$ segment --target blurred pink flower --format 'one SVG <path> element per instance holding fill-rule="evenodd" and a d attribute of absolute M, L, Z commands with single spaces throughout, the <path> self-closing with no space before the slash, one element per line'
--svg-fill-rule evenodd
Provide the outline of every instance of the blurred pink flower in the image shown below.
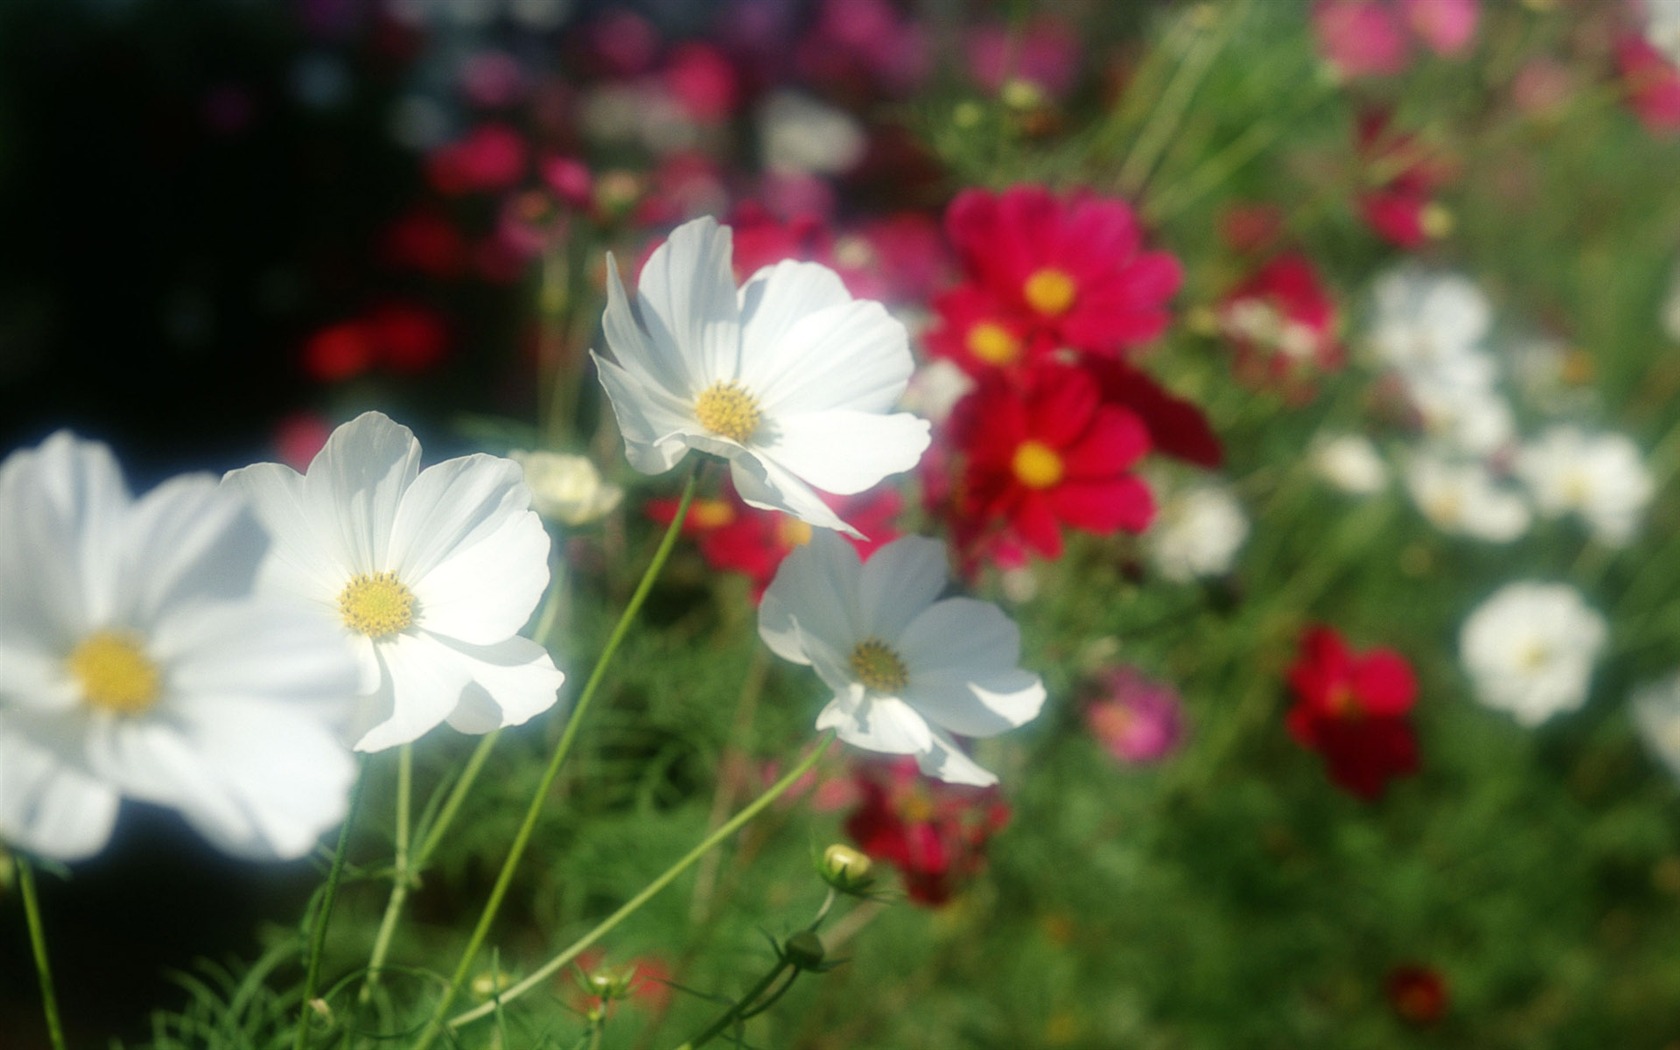
<path fill-rule="evenodd" d="M 703 123 L 721 123 L 731 116 L 740 103 L 741 89 L 737 72 L 724 54 L 710 45 L 702 42 L 692 42 L 679 45 L 672 50 L 663 77 L 665 88 L 692 118 Z"/>
<path fill-rule="evenodd" d="M 1344 77 L 1381 76 L 1396 74 L 1406 69 L 1410 62 L 1410 41 L 1395 10 L 1377 0 L 1319 0 L 1313 7 L 1311 16 L 1321 55 Z"/>
<path fill-rule="evenodd" d="M 300 471 L 304 470 L 320 451 L 333 430 L 333 423 L 322 415 L 308 411 L 298 411 L 285 416 L 275 426 L 271 439 L 272 448 L 279 461 Z"/>
<path fill-rule="evenodd" d="M 1618 66 L 1623 80 L 1629 92 L 1630 105 L 1642 123 L 1654 134 L 1666 136 L 1680 133 L 1680 71 L 1658 50 L 1644 38 L 1629 34 L 1618 39 L 1615 47 Z"/>
<path fill-rule="evenodd" d="M 1081 49 L 1078 37 L 1066 23 L 1052 18 L 1041 18 L 1033 21 L 1017 33 L 1003 25 L 993 24 L 975 27 L 969 33 L 965 44 L 970 75 L 979 86 L 990 92 L 997 92 L 1010 79 L 1032 82 L 1047 96 L 1062 98 L 1073 88 L 1078 72 Z"/>
<path fill-rule="evenodd" d="M 501 190 L 517 184 L 524 177 L 527 163 L 527 147 L 523 136 L 511 127 L 501 124 L 483 124 L 470 131 L 466 137 L 438 148 L 426 160 L 428 180 L 434 189 L 446 195 Z"/>
<path fill-rule="evenodd" d="M 1413 32 L 1431 50 L 1440 55 L 1450 57 L 1457 56 L 1469 47 L 1472 42 L 1478 25 L 1480 13 L 1480 0 L 1398 0 L 1401 15 Z"/>
<path fill-rule="evenodd" d="M 471 55 L 463 62 L 459 75 L 462 93 L 471 104 L 485 108 L 498 108 L 515 104 L 520 101 L 526 91 L 526 79 L 524 71 L 518 60 L 505 52 L 486 50 Z"/>
<path fill-rule="evenodd" d="M 1130 764 L 1154 762 L 1165 758 L 1182 744 L 1186 731 L 1181 699 L 1174 687 L 1147 677 L 1133 667 L 1118 667 L 1105 672 L 1097 680 L 1098 693 L 1085 709 L 1086 722 L 1093 735 L 1120 762 Z"/>

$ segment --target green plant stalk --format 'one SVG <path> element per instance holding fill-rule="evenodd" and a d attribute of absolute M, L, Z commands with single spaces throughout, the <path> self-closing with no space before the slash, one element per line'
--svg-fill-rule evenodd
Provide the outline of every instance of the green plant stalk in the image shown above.
<path fill-rule="evenodd" d="M 17 857 L 18 877 L 34 961 L 40 986 L 43 1011 L 50 1041 L 54 1050 L 67 1050 L 58 1009 L 32 867 L 27 860 Z"/>
<path fill-rule="evenodd" d="M 345 864 L 349 835 L 362 801 L 367 779 L 368 757 L 367 753 L 358 753 L 358 770 L 324 891 L 312 932 L 305 981 L 294 1040 L 294 1050 L 303 1050 L 307 1043 L 313 1003 L 319 983 L 321 960 L 330 919 Z"/>
<path fill-rule="evenodd" d="M 483 766 L 503 731 L 498 728 L 483 736 L 467 763 L 438 816 L 429 828 L 414 857 L 414 866 L 416 870 L 422 869 L 435 851 L 459 810 Z"/>
<path fill-rule="evenodd" d="M 1178 128 L 1197 88 L 1231 34 L 1235 25 L 1246 16 L 1246 4 L 1226 16 L 1224 25 L 1193 27 L 1199 31 L 1191 43 L 1180 65 L 1163 91 L 1149 118 L 1122 164 L 1116 183 L 1126 197 L 1135 197 L 1147 182 L 1173 134 Z M 1188 20 L 1202 17 L 1200 9 L 1185 15 Z"/>
<path fill-rule="evenodd" d="M 696 490 L 698 467 L 690 470 L 677 510 L 642 578 L 609 637 L 575 705 L 559 742 L 541 779 L 478 922 L 452 976 L 414 1050 L 427 1050 L 442 1032 L 449 1009 L 460 990 L 500 908 L 518 864 L 529 841 L 553 783 L 575 739 L 580 726 L 612 660 L 675 545 Z"/>
<path fill-rule="evenodd" d="M 829 730 L 804 759 L 754 801 L 702 841 L 617 910 L 563 951 L 490 1002 L 451 1018 L 447 1027 L 454 1029 L 490 1014 L 502 1005 L 519 997 L 542 984 L 640 908 L 717 846 L 732 836 L 788 790 L 814 767 L 831 744 L 835 734 Z"/>
<path fill-rule="evenodd" d="M 372 950 L 365 981 L 358 995 L 358 1003 L 368 1002 L 378 984 L 382 967 L 411 884 L 410 828 L 413 770 L 412 743 L 404 743 L 399 750 L 395 823 L 394 832 L 395 846 L 393 886 Z"/>

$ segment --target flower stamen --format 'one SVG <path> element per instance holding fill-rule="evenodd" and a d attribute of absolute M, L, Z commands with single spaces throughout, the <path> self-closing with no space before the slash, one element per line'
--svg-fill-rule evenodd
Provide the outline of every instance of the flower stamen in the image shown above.
<path fill-rule="evenodd" d="M 1077 286 L 1071 275 L 1059 269 L 1048 267 L 1033 271 L 1024 283 L 1022 293 L 1027 305 L 1041 315 L 1053 317 L 1062 315 L 1070 309 L 1076 296 Z"/>
<path fill-rule="evenodd" d="M 1052 487 L 1060 481 L 1064 473 L 1064 466 L 1061 458 L 1054 449 L 1042 442 L 1029 439 L 1021 443 L 1015 451 L 1012 462 L 1012 470 L 1020 483 L 1029 488 L 1040 489 Z"/>
<path fill-rule="evenodd" d="M 93 707 L 120 715 L 138 715 L 150 709 L 160 697 L 161 675 L 156 665 L 145 653 L 137 637 L 118 631 L 98 631 L 85 638 L 71 653 L 67 660 L 68 671 L 80 686 L 84 702 Z"/>
<path fill-rule="evenodd" d="M 385 571 L 369 574 L 359 574 L 352 578 L 338 597 L 338 605 L 343 623 L 352 631 L 377 639 L 402 631 L 414 623 L 414 597 L 411 591 L 398 580 L 394 572 Z"/>
<path fill-rule="evenodd" d="M 975 324 L 968 332 L 966 340 L 967 349 L 978 359 L 987 364 L 998 366 L 1012 364 L 1020 357 L 1021 349 L 1020 340 L 1003 325 L 989 321 Z"/>
<path fill-rule="evenodd" d="M 719 381 L 714 383 L 697 397 L 694 406 L 695 419 L 709 432 L 744 444 L 757 430 L 762 419 L 757 400 L 736 381 Z"/>
<path fill-rule="evenodd" d="M 849 663 L 852 670 L 862 684 L 872 691 L 882 693 L 894 693 L 904 688 L 908 683 L 909 677 L 908 670 L 897 652 L 878 638 L 868 638 L 856 644 L 850 654 Z"/>

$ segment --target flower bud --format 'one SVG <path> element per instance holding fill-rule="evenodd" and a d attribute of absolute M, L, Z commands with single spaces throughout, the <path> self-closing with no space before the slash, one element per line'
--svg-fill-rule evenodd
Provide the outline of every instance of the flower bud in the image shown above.
<path fill-rule="evenodd" d="M 622 489 L 603 480 L 594 465 L 586 457 L 551 452 L 514 450 L 509 455 L 522 469 L 532 494 L 532 507 L 541 515 L 569 526 L 583 525 L 601 518 L 616 508 L 623 496 Z"/>
<path fill-rule="evenodd" d="M 819 865 L 819 873 L 826 883 L 841 892 L 851 894 L 862 892 L 874 881 L 871 873 L 872 863 L 868 855 L 848 845 L 837 843 L 829 846 L 824 852 Z"/>
<path fill-rule="evenodd" d="M 481 1001 L 488 1001 L 504 991 L 513 984 L 513 976 L 503 970 L 481 972 L 472 979 L 469 989 L 472 996 Z"/>
<path fill-rule="evenodd" d="M 785 961 L 798 969 L 807 971 L 817 969 L 823 962 L 826 951 L 819 937 L 809 930 L 802 930 L 789 937 L 782 947 L 782 954 Z"/>

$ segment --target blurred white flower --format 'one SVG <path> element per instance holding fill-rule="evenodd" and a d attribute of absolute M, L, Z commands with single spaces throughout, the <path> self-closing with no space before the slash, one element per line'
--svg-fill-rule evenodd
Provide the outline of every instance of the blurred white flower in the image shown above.
<path fill-rule="evenodd" d="M 519 466 L 508 459 L 479 454 L 449 460 L 420 471 L 420 447 L 411 430 L 371 411 L 336 429 L 304 475 L 280 464 L 260 464 L 228 473 L 222 485 L 247 497 L 274 536 L 275 548 L 263 567 L 262 585 L 307 600 L 319 619 L 336 627 L 360 659 L 362 696 L 354 733 L 356 750 L 375 751 L 412 741 L 446 719 L 459 731 L 477 733 L 523 722 L 554 705 L 563 677 L 543 647 L 519 634 L 549 582 L 549 536 L 534 511 Z"/>
<path fill-rule="evenodd" d="M 1362 435 L 1347 433 L 1334 435 L 1322 435 L 1314 441 L 1310 455 L 1312 463 L 1319 475 L 1341 490 L 1353 495 L 1373 495 L 1386 488 L 1389 480 L 1388 466 L 1374 444 Z"/>
<path fill-rule="evenodd" d="M 622 488 L 605 481 L 593 463 L 585 456 L 541 451 L 511 450 L 508 456 L 522 467 L 526 483 L 532 494 L 532 507 L 539 515 L 569 526 L 577 526 L 598 520 L 615 510 L 624 496 Z"/>
<path fill-rule="evenodd" d="M 1433 376 L 1416 375 L 1409 378 L 1406 388 L 1427 437 L 1435 445 L 1467 456 L 1487 456 L 1503 449 L 1515 440 L 1517 431 L 1513 412 L 1507 400 L 1490 386 L 1474 385 L 1448 374 Z"/>
<path fill-rule="evenodd" d="M 1643 0 L 1642 5 L 1645 21 L 1644 36 L 1653 47 L 1662 52 L 1671 63 L 1680 66 L 1680 0 Z"/>
<path fill-rule="evenodd" d="M 911 377 L 901 403 L 902 407 L 936 424 L 945 422 L 956 404 L 976 387 L 975 381 L 957 365 L 948 359 L 933 360 L 917 368 Z"/>
<path fill-rule="evenodd" d="M 837 176 L 849 171 L 863 158 L 867 140 L 859 122 L 848 113 L 796 91 L 780 90 L 769 95 L 757 110 L 757 124 L 765 165 L 773 171 Z"/>
<path fill-rule="evenodd" d="M 1574 426 L 1553 426 L 1518 451 L 1514 470 L 1529 490 L 1541 514 L 1554 517 L 1569 513 L 1579 514 L 1596 540 L 1610 546 L 1626 545 L 1637 534 L 1655 487 L 1636 444 L 1624 435 L 1612 433 L 1589 434 Z"/>
<path fill-rule="evenodd" d="M 1519 582 L 1506 585 L 1475 609 L 1464 623 L 1460 636 L 1460 655 L 1478 699 L 1486 706 L 1509 712 L 1523 725 L 1535 726 L 1558 712 L 1577 709 L 1587 698 L 1594 663 L 1609 634 L 1604 616 L 1587 606 L 1577 591 L 1566 584 Z"/>
<path fill-rule="evenodd" d="M 309 852 L 322 832 L 342 819 L 356 767 L 339 738 L 357 685 L 356 664 L 338 636 L 293 602 L 250 593 L 268 540 L 248 507 L 208 476 L 181 476 L 133 500 L 107 447 L 62 432 L 0 463 L 0 714 L 0 840 L 62 861 L 86 857 L 105 846 L 122 796 L 173 808 L 220 849 L 251 858 L 294 858 Z"/>
<path fill-rule="evenodd" d="M 605 336 L 616 360 L 594 356 L 634 467 L 648 475 L 667 472 L 692 449 L 728 458 L 736 491 L 752 506 L 789 513 L 811 524 L 856 535 L 812 488 L 840 495 L 855 494 L 915 465 L 930 442 L 930 424 L 906 413 L 888 414 L 904 392 L 913 367 L 906 330 L 877 302 L 853 299 L 836 273 L 816 263 L 783 262 L 759 270 L 738 292 L 731 277 L 732 232 L 708 217 L 679 226 L 645 263 L 633 305 L 609 256 Z"/>
<path fill-rule="evenodd" d="M 1162 577 L 1178 582 L 1187 582 L 1195 578 L 1221 575 L 1230 569 L 1249 532 L 1249 520 L 1228 485 L 1216 482 L 1204 482 L 1191 487 L 1169 492 L 1161 505 L 1158 516 L 1145 535 L 1145 548 Z"/>
<path fill-rule="evenodd" d="M 1375 282 L 1375 311 L 1367 336 L 1380 361 L 1403 373 L 1434 372 L 1449 366 L 1456 359 L 1474 354 L 1491 327 L 1491 306 L 1479 288 L 1463 275 L 1435 272 L 1410 264 L 1386 274 Z"/>
<path fill-rule="evenodd" d="M 988 738 L 1036 718 L 1047 696 L 1039 676 L 1019 668 L 1020 640 L 1018 628 L 995 605 L 964 597 L 938 599 L 949 581 L 945 548 L 936 540 L 909 536 L 882 547 L 864 564 L 851 544 L 825 531 L 784 559 L 760 606 L 760 636 L 779 657 L 813 667 L 834 696 L 818 717 L 817 729 L 836 729 L 841 740 L 871 751 L 915 756 L 923 773 L 951 782 L 978 785 L 996 783 L 996 777 L 973 762 L 950 734 Z"/>
<path fill-rule="evenodd" d="M 1668 769 L 1673 776 L 1680 780 L 1680 671 L 1637 690 L 1631 700 L 1634 722 L 1647 747 Z"/>
<path fill-rule="evenodd" d="M 1510 542 L 1526 532 L 1531 522 L 1530 510 L 1522 497 L 1496 479 L 1482 463 L 1474 461 L 1452 461 L 1427 452 L 1419 452 L 1407 458 L 1404 471 L 1406 487 L 1417 507 L 1431 523 L 1443 531 L 1498 543 Z"/>

